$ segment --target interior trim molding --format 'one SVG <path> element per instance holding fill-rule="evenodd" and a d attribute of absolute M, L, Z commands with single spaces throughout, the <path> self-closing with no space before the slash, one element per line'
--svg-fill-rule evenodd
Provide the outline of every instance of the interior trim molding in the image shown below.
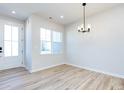
<path fill-rule="evenodd" d="M 124 79 L 124 76 L 122 75 L 114 74 L 109 72 L 105 72 L 100 70 L 87 67 L 83 67 L 78 65 L 67 63 L 67 65 L 69 65 L 83 69 L 93 71 L 107 75 L 115 77 Z"/>

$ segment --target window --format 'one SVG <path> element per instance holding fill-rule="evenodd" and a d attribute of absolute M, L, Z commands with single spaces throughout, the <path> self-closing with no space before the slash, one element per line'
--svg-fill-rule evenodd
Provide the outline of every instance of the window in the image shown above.
<path fill-rule="evenodd" d="M 53 31 L 46 29 L 42 28 L 40 29 L 40 33 L 41 47 L 41 54 L 58 54 L 62 53 L 62 33 L 60 32 Z"/>
<path fill-rule="evenodd" d="M 41 37 L 41 54 L 51 54 L 51 31 L 49 30 L 43 29 L 42 27 L 40 35 Z"/>
<path fill-rule="evenodd" d="M 9 56 L 18 56 L 18 27 L 10 25 L 4 25 L 4 54 L 6 57 Z"/>
<path fill-rule="evenodd" d="M 53 31 L 53 48 L 52 46 L 53 50 L 53 54 L 57 54 L 62 53 L 62 33 L 61 32 L 57 32 Z"/>

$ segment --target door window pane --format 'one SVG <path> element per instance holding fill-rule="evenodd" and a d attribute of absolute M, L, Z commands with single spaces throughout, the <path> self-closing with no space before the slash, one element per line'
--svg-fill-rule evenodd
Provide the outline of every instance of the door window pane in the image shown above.
<path fill-rule="evenodd" d="M 11 26 L 9 25 L 5 25 L 4 28 L 4 40 L 11 40 Z"/>
<path fill-rule="evenodd" d="M 18 40 L 19 36 L 18 33 L 19 35 L 18 27 L 10 25 L 5 25 L 4 28 L 5 32 L 4 30 L 4 54 L 6 57 L 9 56 L 18 56 Z"/>
<path fill-rule="evenodd" d="M 4 52 L 5 56 L 11 56 L 11 41 L 4 41 Z"/>
<path fill-rule="evenodd" d="M 12 28 L 12 41 L 18 41 L 18 27 L 14 26 Z"/>
<path fill-rule="evenodd" d="M 18 56 L 18 42 L 12 42 L 12 56 Z"/>

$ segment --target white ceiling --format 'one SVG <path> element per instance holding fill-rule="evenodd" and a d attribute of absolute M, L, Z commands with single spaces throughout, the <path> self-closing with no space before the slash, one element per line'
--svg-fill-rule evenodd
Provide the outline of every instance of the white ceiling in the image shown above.
<path fill-rule="evenodd" d="M 77 20 L 81 18 L 82 16 L 82 7 L 80 3 L 31 3 L 33 4 L 20 3 L 16 4 L 18 3 L 2 4 L 1 2 L 0 7 L 0 14 L 8 15 L 16 18 L 21 20 L 25 20 L 25 19 L 33 14 L 36 14 L 41 16 L 45 18 L 49 18 L 50 16 L 54 19 L 51 19 L 57 22 L 65 25 Z M 110 3 L 88 3 L 87 6 L 87 13 L 85 13 L 89 16 L 99 12 L 110 8 L 118 5 L 120 4 Z M 16 11 L 16 14 L 12 14 L 11 12 L 12 10 Z M 62 15 L 64 16 L 64 19 L 60 19 L 61 14 Z"/>

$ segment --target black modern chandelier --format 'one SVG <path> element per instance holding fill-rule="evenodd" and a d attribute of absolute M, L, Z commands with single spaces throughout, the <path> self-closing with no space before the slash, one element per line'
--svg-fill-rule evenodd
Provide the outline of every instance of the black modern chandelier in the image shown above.
<path fill-rule="evenodd" d="M 89 23 L 86 27 L 86 22 L 85 11 L 86 3 L 82 3 L 83 9 L 83 24 L 79 26 L 78 27 L 78 32 L 84 32 L 82 33 L 89 32 L 90 32 L 90 27 Z"/>

